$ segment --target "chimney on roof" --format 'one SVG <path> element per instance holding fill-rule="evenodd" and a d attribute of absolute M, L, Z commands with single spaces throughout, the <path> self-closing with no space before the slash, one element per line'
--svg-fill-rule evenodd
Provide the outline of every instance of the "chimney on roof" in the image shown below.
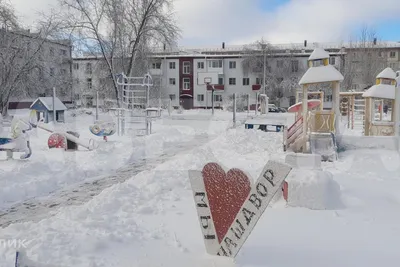
<path fill-rule="evenodd" d="M 307 40 L 304 40 L 304 47 L 307 47 Z"/>
<path fill-rule="evenodd" d="M 225 49 L 225 42 L 222 42 L 222 49 Z"/>
<path fill-rule="evenodd" d="M 375 46 L 377 43 L 377 38 L 374 38 L 373 43 Z"/>

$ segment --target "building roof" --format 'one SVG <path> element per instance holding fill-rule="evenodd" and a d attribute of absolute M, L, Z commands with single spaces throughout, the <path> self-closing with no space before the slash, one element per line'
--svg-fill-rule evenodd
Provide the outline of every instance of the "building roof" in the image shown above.
<path fill-rule="evenodd" d="M 307 84 L 318 83 L 337 81 L 343 81 L 344 77 L 343 76 L 336 68 L 331 65 L 326 65 L 328 66 L 323 66 L 313 67 L 309 68 L 305 74 L 304 74 L 299 83 L 301 85 Z"/>
<path fill-rule="evenodd" d="M 31 108 L 39 101 L 43 104 L 48 111 L 52 111 L 53 109 L 53 97 L 40 97 L 34 101 L 30 107 Z M 60 99 L 56 97 L 55 100 L 55 107 L 56 111 L 58 111 L 67 110 L 67 107 L 62 103 Z"/>
<path fill-rule="evenodd" d="M 368 89 L 362 96 L 366 98 L 367 97 L 375 98 L 390 99 L 395 99 L 395 86 L 393 85 L 381 84 L 377 84 L 379 85 L 375 85 Z"/>
<path fill-rule="evenodd" d="M 389 68 L 384 69 L 382 72 L 377 75 L 378 80 L 379 78 L 392 79 L 396 79 L 396 74 L 392 69 L 388 67 Z"/>
<path fill-rule="evenodd" d="M 309 58 L 309 60 L 328 59 L 327 58 L 331 57 L 330 56 L 329 53 L 324 50 L 325 49 L 320 48 L 316 48 L 312 53 Z"/>

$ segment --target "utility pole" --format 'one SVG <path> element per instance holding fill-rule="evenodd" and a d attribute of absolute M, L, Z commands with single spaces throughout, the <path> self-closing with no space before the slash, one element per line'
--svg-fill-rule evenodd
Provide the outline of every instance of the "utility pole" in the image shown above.
<path fill-rule="evenodd" d="M 262 43 L 263 57 L 263 94 L 266 95 L 266 49 L 267 45 L 264 43 Z M 268 107 L 266 107 L 266 103 L 265 102 L 262 106 L 261 104 L 261 114 L 265 114 Z"/>
<path fill-rule="evenodd" d="M 99 119 L 99 94 L 97 89 L 96 91 L 96 121 L 100 120 Z"/>
<path fill-rule="evenodd" d="M 56 89 L 57 88 L 53 87 L 53 123 L 56 124 L 56 112 L 55 103 L 56 93 Z"/>
<path fill-rule="evenodd" d="M 266 50 L 265 52 L 266 48 L 266 44 L 264 43 L 262 44 L 263 54 L 263 94 L 266 94 L 266 82 L 265 84 L 266 76 Z"/>

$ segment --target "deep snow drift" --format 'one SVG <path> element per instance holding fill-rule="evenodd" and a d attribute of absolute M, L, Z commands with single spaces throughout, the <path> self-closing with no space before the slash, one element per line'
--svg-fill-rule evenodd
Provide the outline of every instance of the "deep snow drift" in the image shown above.
<path fill-rule="evenodd" d="M 316 267 L 359 266 L 372 267 L 397 264 L 400 260 L 397 247 L 400 230 L 398 208 L 400 204 L 400 184 L 398 154 L 387 150 L 352 150 L 341 153 L 338 162 L 323 164 L 322 169 L 331 173 L 334 181 L 340 185 L 342 207 L 326 210 L 312 210 L 307 208 L 289 207 L 282 200 L 277 200 L 266 211 L 254 229 L 235 261 L 206 255 L 188 178 L 188 169 L 200 170 L 205 163 L 215 161 L 228 169 L 235 167 L 245 170 L 254 180 L 269 159 L 284 160 L 285 154 L 282 150 L 282 135 L 278 133 L 269 133 L 253 130 L 246 130 L 241 127 L 225 132 L 226 126 L 216 139 L 191 151 L 180 153 L 152 169 L 140 173 L 124 183 L 115 185 L 105 190 L 86 204 L 63 208 L 54 216 L 35 223 L 15 224 L 0 230 L 0 239 L 24 239 L 29 241 L 27 252 L 29 257 L 36 262 L 51 263 L 57 266 L 108 266 L 128 267 L 137 266 L 165 266 L 169 267 L 186 266 L 239 266 L 252 267 L 259 266 Z M 13 266 L 15 248 L 0 246 L 0 267 Z M 220 127 L 222 120 L 208 128 Z"/>

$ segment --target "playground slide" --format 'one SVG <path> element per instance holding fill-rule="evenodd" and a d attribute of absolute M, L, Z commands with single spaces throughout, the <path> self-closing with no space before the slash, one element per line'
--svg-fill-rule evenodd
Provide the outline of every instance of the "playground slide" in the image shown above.
<path fill-rule="evenodd" d="M 337 160 L 337 146 L 335 138 L 335 135 L 332 133 L 313 133 L 309 135 L 311 153 L 314 154 L 320 154 L 323 161 L 328 161 L 332 162 L 336 160 Z"/>

